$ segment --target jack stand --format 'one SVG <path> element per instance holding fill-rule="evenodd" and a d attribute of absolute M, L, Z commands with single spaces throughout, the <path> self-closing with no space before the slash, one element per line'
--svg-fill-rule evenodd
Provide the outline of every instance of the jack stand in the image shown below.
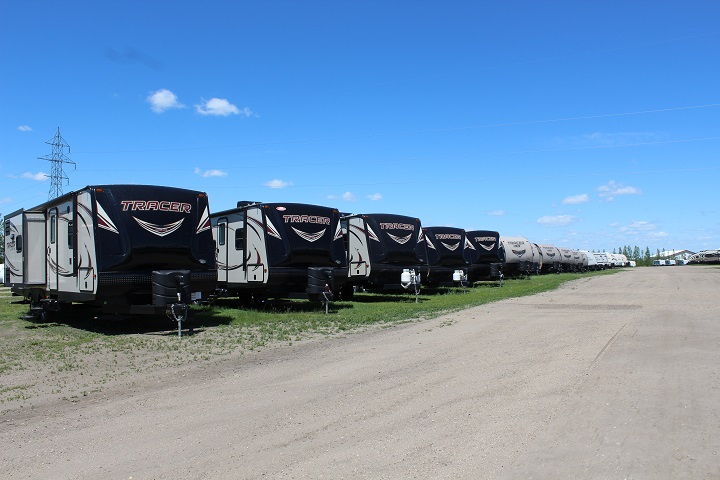
<path fill-rule="evenodd" d="M 176 304 L 169 305 L 166 313 L 169 318 L 176 321 L 178 325 L 178 337 L 181 338 L 182 336 L 182 320 L 187 319 L 188 313 L 188 308 L 187 304 L 180 303 Z"/>
<path fill-rule="evenodd" d="M 328 285 L 326 285 L 326 289 L 323 293 L 323 299 L 324 299 L 322 303 L 324 304 L 325 312 L 326 316 L 329 312 L 329 308 L 330 300 L 332 299 L 333 295 Z"/>

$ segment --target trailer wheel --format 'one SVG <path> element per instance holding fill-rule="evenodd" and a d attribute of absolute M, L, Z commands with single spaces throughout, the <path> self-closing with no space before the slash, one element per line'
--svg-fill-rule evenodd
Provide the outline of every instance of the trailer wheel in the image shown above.
<path fill-rule="evenodd" d="M 353 285 L 345 285 L 341 288 L 340 293 L 340 299 L 344 301 L 352 301 L 354 297 L 355 290 Z"/>
<path fill-rule="evenodd" d="M 255 307 L 264 307 L 266 303 L 267 297 L 265 293 L 263 292 L 254 292 L 253 295 L 253 302 Z"/>
<path fill-rule="evenodd" d="M 245 306 L 249 306 L 252 300 L 252 292 L 248 291 L 240 291 L 238 294 L 238 301 L 239 305 L 245 307 Z"/>

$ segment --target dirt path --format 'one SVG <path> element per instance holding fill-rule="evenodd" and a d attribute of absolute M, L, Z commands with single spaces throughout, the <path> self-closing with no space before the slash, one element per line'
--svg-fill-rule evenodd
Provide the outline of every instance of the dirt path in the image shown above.
<path fill-rule="evenodd" d="M 258 478 L 638 478 L 720 478 L 720 315 L 717 305 L 720 270 L 706 267 L 661 267 L 640 269 L 576 281 L 557 291 L 486 305 L 425 322 L 325 340 L 234 358 L 214 367 L 187 372 L 184 376 L 139 381 L 131 389 L 111 391 L 76 404 L 58 403 L 29 411 L 17 410 L 0 419 L 0 477 L 5 478 L 221 479 Z"/>

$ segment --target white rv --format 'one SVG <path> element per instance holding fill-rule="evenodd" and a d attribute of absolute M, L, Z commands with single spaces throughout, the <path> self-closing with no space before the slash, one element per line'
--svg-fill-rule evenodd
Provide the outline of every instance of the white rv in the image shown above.
<path fill-rule="evenodd" d="M 591 271 L 595 271 L 598 270 L 598 263 L 596 258 L 594 254 L 591 252 L 584 250 L 580 252 L 585 255 L 587 263 L 586 266 L 587 270 Z"/>

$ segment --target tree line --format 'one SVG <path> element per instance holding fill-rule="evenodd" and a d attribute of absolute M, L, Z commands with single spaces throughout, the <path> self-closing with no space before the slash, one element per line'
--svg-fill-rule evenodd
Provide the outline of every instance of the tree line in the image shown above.
<path fill-rule="evenodd" d="M 622 254 L 626 256 L 629 261 L 635 261 L 637 266 L 652 266 L 653 260 L 665 259 L 665 249 L 656 249 L 654 255 L 647 246 L 644 251 L 638 246 L 632 247 L 629 245 L 613 249 L 612 254 Z M 601 251 L 605 253 L 605 250 Z"/>

